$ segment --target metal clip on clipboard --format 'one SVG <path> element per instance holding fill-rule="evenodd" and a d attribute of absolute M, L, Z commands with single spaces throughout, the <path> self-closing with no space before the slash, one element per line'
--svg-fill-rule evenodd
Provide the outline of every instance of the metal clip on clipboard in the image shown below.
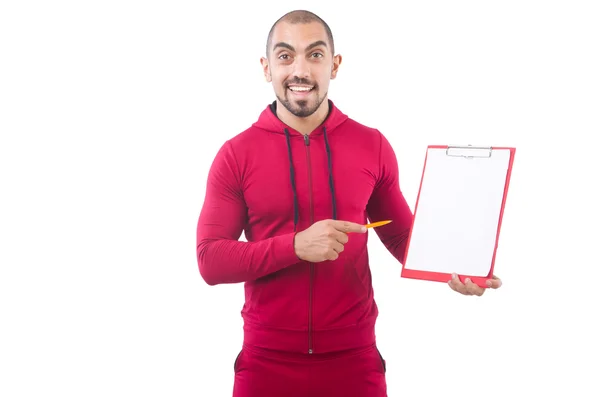
<path fill-rule="evenodd" d="M 446 150 L 446 155 L 454 157 L 461 157 L 469 159 L 478 158 L 490 158 L 492 154 L 492 146 L 474 146 L 470 145 L 465 146 L 453 145 L 449 145 Z"/>

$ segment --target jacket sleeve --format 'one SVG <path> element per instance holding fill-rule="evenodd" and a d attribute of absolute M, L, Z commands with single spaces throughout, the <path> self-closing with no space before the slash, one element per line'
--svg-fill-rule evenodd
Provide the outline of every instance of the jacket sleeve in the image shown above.
<path fill-rule="evenodd" d="M 386 220 L 393 220 L 389 224 L 374 229 L 381 241 L 387 249 L 400 263 L 404 264 L 404 260 L 410 229 L 412 225 L 413 214 L 400 189 L 398 163 L 394 150 L 384 135 L 380 133 L 381 143 L 379 157 L 379 171 L 377 181 L 372 195 L 367 206 L 367 214 L 371 222 Z"/>
<path fill-rule="evenodd" d="M 241 175 L 230 143 L 228 140 L 221 148 L 214 159 L 208 174 L 204 204 L 201 209 L 197 226 L 197 259 L 200 274 L 208 285 L 243 282 L 253 280 L 299 262 L 294 249 L 294 232 L 255 242 L 238 241 L 247 223 L 247 208 L 244 200 Z"/>

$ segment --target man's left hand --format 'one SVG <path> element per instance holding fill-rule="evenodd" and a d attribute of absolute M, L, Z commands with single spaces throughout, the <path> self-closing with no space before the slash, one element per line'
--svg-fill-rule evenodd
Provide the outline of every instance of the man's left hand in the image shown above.
<path fill-rule="evenodd" d="M 462 283 L 457 275 L 453 274 L 451 279 L 448 283 L 451 289 L 464 295 L 473 295 L 480 296 L 484 293 L 486 289 L 479 286 L 474 283 L 468 278 L 466 278 L 464 283 Z M 496 289 L 501 288 L 502 282 L 498 277 L 494 275 L 491 279 L 486 282 L 488 288 Z"/>

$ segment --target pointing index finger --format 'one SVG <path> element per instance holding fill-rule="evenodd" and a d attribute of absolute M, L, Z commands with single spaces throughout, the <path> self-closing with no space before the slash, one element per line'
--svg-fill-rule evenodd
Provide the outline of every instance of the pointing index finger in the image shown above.
<path fill-rule="evenodd" d="M 346 221 L 336 221 L 333 226 L 338 230 L 347 233 L 354 232 L 358 233 L 362 233 L 366 232 L 367 228 L 363 225 L 352 222 Z"/>

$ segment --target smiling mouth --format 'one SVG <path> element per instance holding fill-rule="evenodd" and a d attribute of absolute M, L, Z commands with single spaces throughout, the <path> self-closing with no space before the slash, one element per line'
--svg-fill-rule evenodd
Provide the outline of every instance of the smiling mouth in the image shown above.
<path fill-rule="evenodd" d="M 314 86 L 308 86 L 294 85 L 290 85 L 289 84 L 288 89 L 295 93 L 307 93 L 313 90 L 314 88 Z"/>

